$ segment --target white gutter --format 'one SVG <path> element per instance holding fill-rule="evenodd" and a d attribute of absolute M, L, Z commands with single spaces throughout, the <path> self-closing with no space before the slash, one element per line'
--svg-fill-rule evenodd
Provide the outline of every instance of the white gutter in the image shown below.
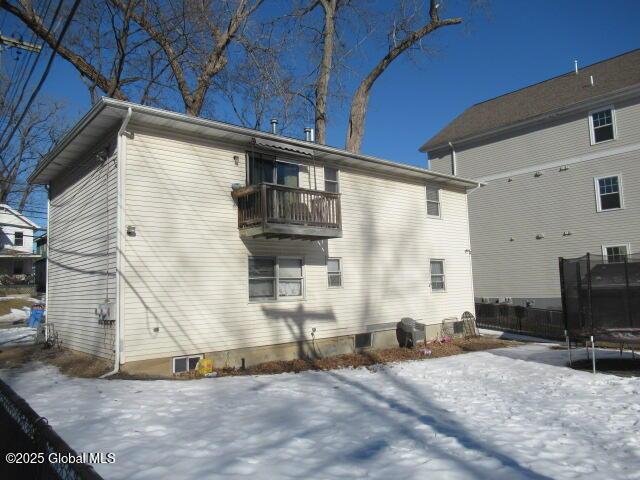
<path fill-rule="evenodd" d="M 123 346 L 123 342 L 121 342 L 121 324 L 123 319 L 122 310 L 123 301 L 121 283 L 122 285 L 122 246 L 124 242 L 122 237 L 123 227 L 123 190 L 124 170 L 123 166 L 126 158 L 126 143 L 123 137 L 126 133 L 126 129 L 134 111 L 129 107 L 117 135 L 117 204 L 116 215 L 117 219 L 116 232 L 116 303 L 114 345 L 114 366 L 113 370 L 99 377 L 104 378 L 110 376 L 119 372 L 121 357 L 121 346 Z"/>

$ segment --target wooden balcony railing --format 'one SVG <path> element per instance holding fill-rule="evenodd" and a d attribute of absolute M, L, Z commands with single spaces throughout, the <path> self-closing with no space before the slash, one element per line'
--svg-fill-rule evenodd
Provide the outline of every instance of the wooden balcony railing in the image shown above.
<path fill-rule="evenodd" d="M 234 191 L 231 195 L 237 200 L 238 210 L 238 226 L 244 236 L 304 237 L 309 238 L 333 238 L 341 236 L 341 215 L 340 194 L 264 183 L 259 185 L 248 186 Z"/>

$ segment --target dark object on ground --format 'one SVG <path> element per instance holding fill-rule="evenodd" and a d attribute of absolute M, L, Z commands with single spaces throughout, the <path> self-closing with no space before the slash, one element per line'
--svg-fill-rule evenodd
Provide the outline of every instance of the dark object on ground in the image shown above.
<path fill-rule="evenodd" d="M 597 358 L 597 369 L 598 373 L 607 373 L 623 377 L 640 377 L 640 358 L 630 359 L 632 358 Z M 592 361 L 589 359 L 582 359 L 584 360 L 573 361 L 571 366 L 573 369 L 591 372 L 592 370 Z"/>
<path fill-rule="evenodd" d="M 417 346 L 419 341 L 426 341 L 425 325 L 417 322 L 411 318 L 405 317 L 397 325 L 396 330 L 396 334 L 398 342 L 401 347 L 413 347 Z"/>

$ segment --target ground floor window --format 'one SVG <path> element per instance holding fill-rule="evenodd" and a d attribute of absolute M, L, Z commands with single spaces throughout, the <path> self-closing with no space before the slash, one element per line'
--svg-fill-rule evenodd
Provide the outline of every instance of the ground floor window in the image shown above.
<path fill-rule="evenodd" d="M 249 301 L 258 301 L 303 298 L 304 294 L 304 266 L 302 258 L 294 257 L 268 257 L 249 257 L 248 273 L 249 277 Z"/>
<path fill-rule="evenodd" d="M 14 261 L 13 268 L 13 274 L 16 275 L 20 275 L 24 274 L 24 265 L 23 261 L 17 260 L 18 261 Z"/>
<path fill-rule="evenodd" d="M 440 259 L 432 259 L 430 263 L 431 287 L 432 291 L 445 291 L 446 284 L 445 283 L 445 279 L 444 260 Z"/>
<path fill-rule="evenodd" d="M 181 373 L 196 370 L 197 365 L 200 359 L 202 359 L 202 355 L 193 355 L 189 356 L 177 357 L 173 358 L 173 373 Z"/>
<path fill-rule="evenodd" d="M 621 244 L 623 245 L 603 245 L 602 249 L 604 258 L 607 263 L 623 263 L 627 257 L 629 253 L 629 245 Z"/>
<path fill-rule="evenodd" d="M 331 289 L 332 288 L 342 287 L 342 277 L 341 258 L 329 258 L 327 261 L 328 285 Z"/>

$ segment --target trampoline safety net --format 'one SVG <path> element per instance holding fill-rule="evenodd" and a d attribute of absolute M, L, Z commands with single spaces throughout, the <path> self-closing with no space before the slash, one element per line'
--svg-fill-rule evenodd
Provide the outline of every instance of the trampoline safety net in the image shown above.
<path fill-rule="evenodd" d="M 640 254 L 615 257 L 604 257 L 600 255 L 588 254 L 582 257 L 570 259 L 559 257 L 560 278 L 565 327 L 571 339 L 587 338 L 593 335 L 597 340 L 621 343 L 640 343 Z"/>

